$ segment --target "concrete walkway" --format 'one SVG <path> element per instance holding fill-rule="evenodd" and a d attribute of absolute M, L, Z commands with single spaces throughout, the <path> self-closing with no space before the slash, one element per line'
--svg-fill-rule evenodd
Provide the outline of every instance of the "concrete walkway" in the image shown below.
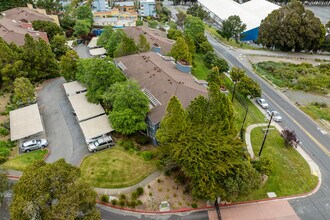
<path fill-rule="evenodd" d="M 135 190 L 139 187 L 143 187 L 150 183 L 152 181 L 159 177 L 161 173 L 158 171 L 156 171 L 154 172 L 140 182 L 134 185 L 129 187 L 112 189 L 102 188 L 94 188 L 95 191 L 99 194 L 113 195 L 117 195 L 123 193 L 127 193 Z"/>
<path fill-rule="evenodd" d="M 135 190 L 139 187 L 143 187 L 160 176 L 162 174 L 158 171 L 155 171 L 147 177 L 140 182 L 132 186 L 123 188 L 117 188 L 113 189 L 109 188 L 94 188 L 94 189 L 98 194 L 117 195 L 123 193 L 127 193 Z M 22 176 L 23 174 L 23 172 L 22 171 L 12 170 L 8 170 L 8 176 L 11 178 L 18 178 Z"/>

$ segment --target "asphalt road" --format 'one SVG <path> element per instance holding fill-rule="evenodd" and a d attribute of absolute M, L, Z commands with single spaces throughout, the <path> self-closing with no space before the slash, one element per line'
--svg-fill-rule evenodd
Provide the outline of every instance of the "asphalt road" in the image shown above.
<path fill-rule="evenodd" d="M 74 48 L 74 49 L 77 53 L 80 58 L 90 58 L 91 56 L 90 52 L 89 54 L 89 49 L 86 45 L 82 44 L 80 44 L 75 47 Z"/>
<path fill-rule="evenodd" d="M 298 215 L 302 219 L 330 219 L 330 160 L 329 156 L 330 144 L 330 136 L 322 134 L 317 128 L 317 124 L 301 111 L 278 90 L 274 89 L 270 84 L 254 73 L 248 67 L 240 58 L 237 58 L 235 53 L 216 41 L 208 35 L 208 39 L 218 54 L 228 60 L 232 66 L 243 68 L 252 79 L 257 80 L 263 90 L 263 98 L 265 98 L 269 104 L 281 114 L 283 121 L 281 124 L 283 128 L 287 128 L 295 130 L 298 137 L 302 142 L 301 146 L 318 165 L 322 174 L 322 184 L 319 190 L 314 194 L 305 198 L 291 200 L 290 203 Z"/>
<path fill-rule="evenodd" d="M 53 162 L 59 159 L 64 158 L 67 162 L 77 166 L 85 155 L 89 153 L 80 128 L 78 123 L 75 117 L 72 113 L 72 109 L 68 99 L 64 91 L 63 84 L 66 81 L 61 77 L 49 81 L 38 94 L 38 102 L 41 115 L 43 118 L 46 134 L 49 144 L 50 153 L 45 162 Z"/>

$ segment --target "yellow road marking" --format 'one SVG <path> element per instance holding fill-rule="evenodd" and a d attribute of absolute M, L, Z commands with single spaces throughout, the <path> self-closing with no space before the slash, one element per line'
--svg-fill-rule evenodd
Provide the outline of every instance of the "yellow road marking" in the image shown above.
<path fill-rule="evenodd" d="M 266 98 L 270 100 L 276 105 L 277 105 L 277 107 L 281 109 L 287 116 L 303 130 L 309 137 L 310 138 L 324 151 L 327 155 L 328 156 L 330 157 L 330 152 L 318 141 L 305 129 L 294 119 L 282 108 L 274 102 L 274 100 L 269 97 L 269 96 L 265 94 L 263 95 L 268 97 Z"/>

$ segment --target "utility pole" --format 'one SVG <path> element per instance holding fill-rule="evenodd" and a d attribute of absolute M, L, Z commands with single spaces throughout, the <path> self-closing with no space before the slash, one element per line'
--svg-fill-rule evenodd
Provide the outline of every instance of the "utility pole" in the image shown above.
<path fill-rule="evenodd" d="M 247 105 L 245 115 L 243 121 L 240 132 L 241 139 L 243 142 L 243 138 L 244 134 L 243 136 L 243 130 L 245 122 L 247 117 L 248 111 L 248 107 Z"/>
<path fill-rule="evenodd" d="M 261 154 L 266 140 L 266 138 L 268 134 L 270 125 L 272 121 L 273 116 L 273 112 L 272 111 L 270 118 L 266 131 L 264 135 L 264 138 L 260 149 L 258 157 L 259 155 L 259 158 Z"/>

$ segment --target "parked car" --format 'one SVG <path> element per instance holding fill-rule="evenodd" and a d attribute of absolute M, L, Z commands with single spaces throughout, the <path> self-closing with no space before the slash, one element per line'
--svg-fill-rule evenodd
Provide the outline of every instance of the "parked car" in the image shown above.
<path fill-rule="evenodd" d="M 105 135 L 107 136 L 103 136 L 93 141 L 88 144 L 88 150 L 91 152 L 95 152 L 102 149 L 108 148 L 114 145 L 115 144 L 111 136 L 109 135 Z"/>
<path fill-rule="evenodd" d="M 257 102 L 262 108 L 267 109 L 269 106 L 267 102 L 266 103 L 265 99 L 259 98 L 256 100 Z"/>
<path fill-rule="evenodd" d="M 24 152 L 30 152 L 30 151 L 39 149 L 44 148 L 48 146 L 48 143 L 46 139 L 35 139 L 28 141 L 24 142 L 21 146 L 21 150 Z"/>
<path fill-rule="evenodd" d="M 282 121 L 282 117 L 280 116 L 279 112 L 275 111 L 271 111 L 267 110 L 267 113 L 270 117 L 273 113 L 273 120 L 276 122 L 281 122 Z"/>

